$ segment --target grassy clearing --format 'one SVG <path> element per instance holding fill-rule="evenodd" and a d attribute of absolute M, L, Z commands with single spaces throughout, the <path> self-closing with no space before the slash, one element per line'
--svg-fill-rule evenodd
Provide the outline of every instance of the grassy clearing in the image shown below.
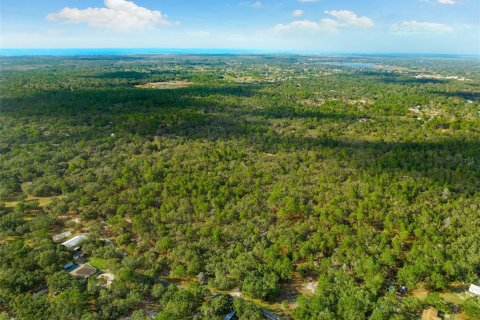
<path fill-rule="evenodd" d="M 152 82 L 134 86 L 137 88 L 141 88 L 160 89 L 171 89 L 182 88 L 187 87 L 191 85 L 191 83 L 187 81 L 169 81 L 165 82 Z"/>
<path fill-rule="evenodd" d="M 19 238 L 18 236 L 9 236 L 5 237 L 1 239 L 0 240 L 0 245 L 2 245 L 8 242 L 13 241 Z"/>
<path fill-rule="evenodd" d="M 54 200 L 61 197 L 62 196 L 42 197 L 37 197 L 29 195 L 25 200 L 21 201 L 8 201 L 4 202 L 6 207 L 10 208 L 14 208 L 15 207 L 20 203 L 25 202 L 38 201 L 40 207 L 43 207 L 49 204 Z"/>
<path fill-rule="evenodd" d="M 438 293 L 446 302 L 451 303 L 458 305 L 462 305 L 469 296 L 468 291 L 468 286 L 464 284 L 460 283 L 452 283 L 447 290 Z M 423 286 L 420 286 L 412 292 L 412 295 L 418 299 L 418 300 L 423 301 L 428 294 L 432 293 L 434 292 L 430 291 Z"/>
<path fill-rule="evenodd" d="M 92 257 L 90 258 L 89 258 L 87 263 L 88 263 L 94 267 L 101 270 L 112 270 L 115 263 L 115 259 L 105 259 L 96 257 Z"/>
<path fill-rule="evenodd" d="M 468 290 L 468 286 L 464 284 L 455 282 L 450 284 L 449 288 L 445 291 L 439 292 L 440 296 L 448 303 L 451 303 L 455 305 L 461 306 L 469 296 Z M 427 295 L 434 292 L 430 291 L 422 285 L 417 288 L 410 293 L 420 301 L 424 301 Z M 462 312 L 454 315 L 451 315 L 449 319 L 460 320 L 467 320 L 470 318 Z"/>

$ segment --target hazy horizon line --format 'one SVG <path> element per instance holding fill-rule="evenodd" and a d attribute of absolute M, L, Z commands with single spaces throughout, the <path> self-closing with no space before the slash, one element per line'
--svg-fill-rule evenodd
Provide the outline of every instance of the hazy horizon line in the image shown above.
<path fill-rule="evenodd" d="M 0 56 L 66 56 L 89 55 L 136 55 L 175 54 L 198 54 L 202 55 L 229 54 L 296 54 L 300 55 L 304 54 L 329 55 L 333 54 L 338 55 L 396 55 L 419 56 L 444 56 L 467 57 L 473 57 L 480 58 L 480 53 L 476 54 L 470 53 L 459 53 L 445 52 L 441 53 L 435 52 L 418 52 L 374 51 L 349 51 L 319 50 L 285 49 L 255 49 L 233 48 L 190 48 L 134 47 L 130 48 L 118 47 L 107 47 L 103 48 L 97 47 L 80 47 L 78 48 L 0 48 Z"/>

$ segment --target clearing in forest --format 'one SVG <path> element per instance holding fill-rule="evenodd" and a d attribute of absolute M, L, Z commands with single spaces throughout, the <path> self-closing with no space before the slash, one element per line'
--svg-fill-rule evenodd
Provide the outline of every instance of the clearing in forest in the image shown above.
<path fill-rule="evenodd" d="M 164 82 L 151 82 L 134 86 L 137 88 L 141 88 L 160 89 L 175 89 L 180 88 L 187 87 L 191 85 L 191 83 L 187 81 L 168 81 Z"/>
<path fill-rule="evenodd" d="M 454 282 L 450 284 L 448 289 L 442 292 L 438 292 L 441 298 L 447 303 L 459 306 L 462 306 L 465 301 L 468 297 L 472 296 L 468 291 L 468 285 L 458 282 Z M 424 301 L 428 294 L 433 293 L 431 290 L 426 289 L 424 285 L 420 285 L 410 293 L 420 301 Z M 450 317 L 450 319 L 462 320 L 466 320 L 471 319 L 466 316 L 464 312 L 459 312 Z"/>
<path fill-rule="evenodd" d="M 59 198 L 59 196 L 43 197 L 32 196 L 30 195 L 24 200 L 23 201 L 24 202 L 37 201 L 39 202 L 39 207 L 43 207 L 47 205 L 53 201 L 54 199 Z M 22 201 L 5 201 L 5 206 L 8 208 L 12 208 L 16 206 L 18 204 L 22 202 Z"/>

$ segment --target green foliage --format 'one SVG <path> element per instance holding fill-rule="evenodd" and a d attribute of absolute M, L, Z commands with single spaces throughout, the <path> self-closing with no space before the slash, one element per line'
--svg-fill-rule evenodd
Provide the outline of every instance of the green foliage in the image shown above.
<path fill-rule="evenodd" d="M 61 271 L 53 274 L 48 277 L 47 282 L 49 292 L 56 294 L 72 288 L 79 287 L 75 278 L 73 278 L 67 273 L 63 271 Z"/>
<path fill-rule="evenodd" d="M 202 305 L 203 297 L 205 293 L 202 289 L 193 287 L 188 290 L 179 290 L 174 286 L 169 286 L 166 291 L 162 296 L 160 300 L 163 307 L 162 311 L 158 313 L 156 319 L 184 319 L 196 313 L 199 307 Z"/>
<path fill-rule="evenodd" d="M 55 296 L 52 302 L 49 307 L 49 311 L 51 318 L 58 319 L 79 319 L 87 312 L 88 308 L 88 303 L 87 296 L 84 292 L 77 288 L 72 289 L 68 289 L 62 292 Z"/>
<path fill-rule="evenodd" d="M 242 291 L 250 295 L 255 298 L 259 298 L 264 299 L 274 297 L 276 296 L 279 290 L 279 277 L 273 272 L 264 272 L 256 271 L 246 276 L 242 284 Z"/>
<path fill-rule="evenodd" d="M 466 315 L 468 315 L 471 319 L 475 319 L 480 318 L 480 302 L 478 297 L 471 297 L 466 300 L 463 305 L 463 309 Z"/>
<path fill-rule="evenodd" d="M 219 320 L 224 318 L 229 312 L 233 310 L 233 300 L 231 296 L 227 295 L 222 295 L 215 297 L 203 304 L 201 308 L 202 316 L 205 319 L 213 319 L 211 320 L 217 319 Z"/>
<path fill-rule="evenodd" d="M 439 293 L 432 293 L 427 295 L 423 302 L 425 305 L 432 306 L 435 308 L 444 312 L 446 312 L 450 311 L 450 307 L 448 303 L 441 297 Z"/>
<path fill-rule="evenodd" d="M 284 300 L 280 287 L 316 279 L 319 285 L 313 294 L 299 297 L 294 319 L 413 319 L 422 309 L 409 297 L 398 298 L 387 291 L 390 286 L 414 288 L 422 282 L 431 290 L 445 290 L 452 281 L 478 281 L 480 243 L 478 239 L 480 198 L 479 67 L 475 60 L 384 56 L 338 57 L 282 56 L 228 56 L 74 57 L 2 57 L 0 81 L 0 298 L 10 316 L 20 319 L 116 319 L 142 307 L 144 301 L 158 303 L 158 319 L 179 319 L 189 317 L 219 318 L 231 305 L 226 297 L 204 302 L 205 288 L 179 289 L 159 282 L 167 276 L 209 285 L 224 291 L 239 287 L 247 296 L 278 301 Z M 82 250 L 97 267 L 113 271 L 116 279 L 109 289 L 94 278 L 83 284 L 61 271 L 63 264 L 72 260 L 72 253 L 52 242 L 51 235 L 67 229 L 90 234 Z M 140 83 L 189 79 L 191 86 L 166 90 L 137 88 Z M 253 305 L 237 298 L 232 304 L 241 319 L 261 319 L 261 312 Z M 464 76 L 470 81 L 416 78 L 419 72 Z M 369 70 L 348 68 L 344 63 L 360 61 L 380 66 Z M 41 201 L 29 201 L 30 196 L 57 196 L 47 206 Z M 464 308 L 475 315 L 475 304 L 469 299 Z M 446 308 L 434 295 L 427 302 Z M 46 295 L 33 295 L 46 286 L 50 289 Z M 133 316 L 142 319 L 140 310 Z"/>
<path fill-rule="evenodd" d="M 233 304 L 234 312 L 235 310 L 237 317 L 238 315 L 239 320 L 259 320 L 264 319 L 264 317 L 259 307 L 252 303 L 242 299 L 234 299 Z"/>

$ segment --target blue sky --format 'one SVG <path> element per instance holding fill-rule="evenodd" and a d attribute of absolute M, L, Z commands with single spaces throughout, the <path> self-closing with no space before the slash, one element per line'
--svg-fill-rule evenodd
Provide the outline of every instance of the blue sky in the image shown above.
<path fill-rule="evenodd" d="M 219 48 L 281 50 L 308 50 L 344 52 L 412 52 L 480 54 L 480 1 L 476 0 L 275 0 L 131 0 L 2 0 L 0 7 L 1 48 L 124 48 L 132 47 L 153 48 Z"/>

